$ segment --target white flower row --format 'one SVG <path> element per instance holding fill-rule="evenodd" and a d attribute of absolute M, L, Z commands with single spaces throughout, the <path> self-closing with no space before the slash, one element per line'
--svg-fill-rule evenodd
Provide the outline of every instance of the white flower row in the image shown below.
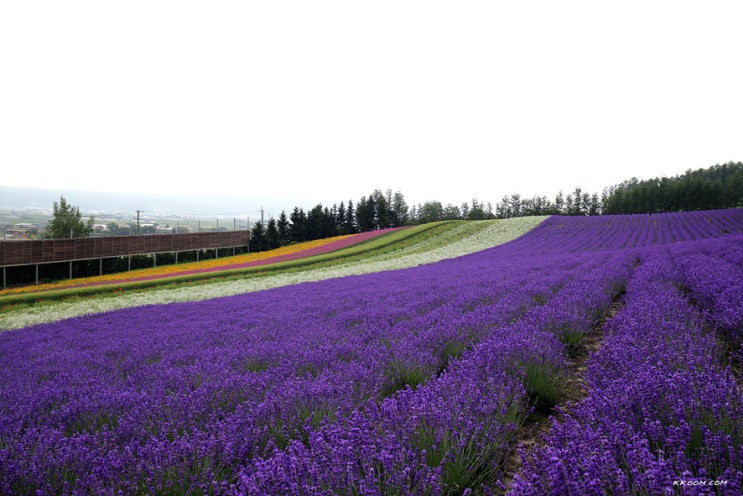
<path fill-rule="evenodd" d="M 438 261 L 480 251 L 513 240 L 536 226 L 547 217 L 526 217 L 513 219 L 465 223 L 454 229 L 405 248 L 356 261 L 326 267 L 288 273 L 282 273 L 172 289 L 154 290 L 124 294 L 120 296 L 71 302 L 57 302 L 0 313 L 0 329 L 14 329 L 89 314 L 145 305 L 202 300 L 262 290 L 277 287 L 332 278 L 406 268 Z"/>

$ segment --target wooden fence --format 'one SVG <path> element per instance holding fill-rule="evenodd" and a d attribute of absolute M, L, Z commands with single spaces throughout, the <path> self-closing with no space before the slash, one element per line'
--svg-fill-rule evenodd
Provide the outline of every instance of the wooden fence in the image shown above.
<path fill-rule="evenodd" d="M 107 258 L 134 255 L 237 247 L 249 245 L 249 231 L 226 231 L 180 234 L 163 234 L 62 239 L 19 241 L 0 241 L 0 267 L 4 267 Z"/>

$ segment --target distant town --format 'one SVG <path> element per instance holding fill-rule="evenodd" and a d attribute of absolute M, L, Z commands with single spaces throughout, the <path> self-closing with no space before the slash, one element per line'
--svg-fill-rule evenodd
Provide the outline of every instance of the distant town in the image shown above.
<path fill-rule="evenodd" d="M 63 192 L 72 204 L 80 207 L 84 219 L 94 218 L 94 236 L 141 234 L 162 234 L 219 230 L 245 229 L 249 219 L 251 224 L 260 219 L 261 209 L 265 208 L 266 216 L 274 215 L 293 204 L 290 200 L 252 197 L 248 198 L 203 196 L 197 197 L 175 194 L 149 195 L 114 193 L 106 193 L 77 190 L 67 192 L 29 187 L 0 186 L 0 239 L 10 240 L 41 239 L 48 223 L 53 219 L 53 204 Z"/>
<path fill-rule="evenodd" d="M 249 218 L 206 217 L 198 218 L 191 216 L 180 216 L 172 214 L 154 214 L 140 215 L 139 222 L 133 214 L 120 214 L 103 214 L 99 217 L 93 216 L 94 221 L 91 236 L 120 236 L 142 234 L 169 234 L 215 231 L 243 230 L 247 229 Z M 35 209 L 25 210 L 0 210 L 0 225 L 2 229 L 2 239 L 8 241 L 42 239 L 48 223 L 52 217 L 51 211 L 47 212 Z"/>

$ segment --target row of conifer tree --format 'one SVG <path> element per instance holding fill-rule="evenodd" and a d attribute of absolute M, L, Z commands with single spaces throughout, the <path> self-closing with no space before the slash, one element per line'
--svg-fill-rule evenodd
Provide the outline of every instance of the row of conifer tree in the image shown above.
<path fill-rule="evenodd" d="M 541 195 L 525 199 L 519 194 L 506 195 L 495 206 L 474 199 L 459 206 L 432 201 L 410 207 L 401 192 L 374 190 L 371 194 L 356 201 L 343 201 L 330 207 L 319 204 L 307 211 L 296 206 L 288 216 L 284 211 L 276 218 L 270 217 L 266 223 L 256 222 L 251 229 L 251 252 L 276 248 L 287 244 L 392 227 L 446 220 L 475 220 L 543 215 L 595 215 L 649 213 L 743 207 L 743 162 L 730 162 L 705 169 L 690 170 L 681 175 L 643 180 L 632 178 L 617 185 L 605 188 L 601 194 L 587 192 L 578 187 L 568 194 L 558 193 L 553 200 Z"/>

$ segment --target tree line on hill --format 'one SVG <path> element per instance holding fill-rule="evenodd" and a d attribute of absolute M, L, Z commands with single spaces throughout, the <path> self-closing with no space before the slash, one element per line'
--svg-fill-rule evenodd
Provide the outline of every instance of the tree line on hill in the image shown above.
<path fill-rule="evenodd" d="M 607 189 L 605 198 L 602 203 L 602 214 L 627 214 L 718 209 L 739 207 L 743 206 L 743 162 L 720 164 L 705 169 L 689 170 L 682 175 L 670 178 L 664 177 L 640 181 L 634 178 Z"/>
<path fill-rule="evenodd" d="M 538 215 L 604 215 L 654 213 L 743 207 L 743 162 L 722 164 L 705 169 L 689 170 L 681 175 L 643 180 L 632 178 L 617 185 L 605 188 L 601 194 L 585 192 L 579 187 L 565 196 L 560 190 L 553 201 L 544 196 L 523 199 L 517 194 L 505 196 L 496 207 L 495 218 L 503 218 Z"/>
<path fill-rule="evenodd" d="M 506 195 L 494 206 L 474 199 L 457 206 L 432 200 L 409 208 L 401 192 L 375 190 L 355 203 L 351 200 L 328 207 L 319 204 L 308 211 L 295 207 L 288 218 L 283 211 L 278 219 L 270 218 L 265 225 L 257 221 L 251 230 L 251 250 L 273 249 L 286 244 L 385 228 L 447 220 L 476 220 L 544 215 L 599 215 L 653 213 L 738 207 L 743 206 L 743 162 L 730 162 L 705 169 L 689 170 L 682 175 L 644 180 L 632 178 L 617 185 L 605 188 L 601 194 L 586 192 L 579 186 L 566 195 L 560 190 L 553 200 L 543 195 L 525 199 L 519 194 Z"/>
<path fill-rule="evenodd" d="M 277 219 L 270 217 L 265 224 L 259 221 L 251 227 L 251 251 L 261 251 L 276 248 L 288 244 L 342 235 L 408 225 L 411 223 L 410 210 L 401 192 L 392 193 L 390 189 L 384 193 L 376 188 L 368 197 L 364 196 L 355 203 L 351 200 L 329 207 L 319 204 L 307 211 L 299 207 L 294 207 L 288 217 L 283 210 Z"/>
<path fill-rule="evenodd" d="M 262 251 L 294 243 L 367 231 L 446 220 L 478 220 L 543 215 L 591 215 L 647 213 L 739 207 L 743 206 L 743 162 L 730 162 L 705 169 L 689 170 L 681 175 L 643 180 L 632 178 L 617 185 L 605 188 L 601 194 L 588 192 L 578 187 L 566 195 L 560 190 L 553 200 L 543 195 L 525 199 L 519 194 L 506 195 L 495 206 L 475 199 L 458 206 L 435 201 L 409 206 L 401 192 L 375 190 L 357 201 L 343 201 L 330 207 L 319 204 L 307 211 L 295 206 L 288 215 L 283 210 L 277 218 L 270 217 L 267 222 L 256 222 L 251 228 L 251 251 Z M 54 218 L 50 224 L 51 237 L 85 236 L 91 231 L 92 219 L 83 222 L 79 209 L 71 205 L 62 197 L 60 202 L 54 204 Z"/>

